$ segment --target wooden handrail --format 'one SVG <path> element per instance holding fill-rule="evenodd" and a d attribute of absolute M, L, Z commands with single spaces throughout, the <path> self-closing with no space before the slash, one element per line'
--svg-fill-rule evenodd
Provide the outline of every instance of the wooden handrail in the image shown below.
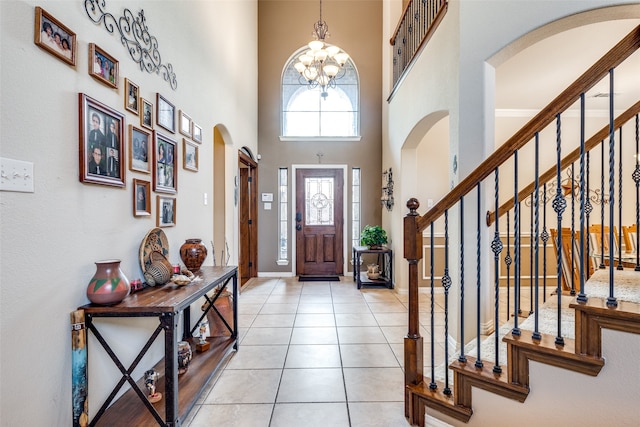
<path fill-rule="evenodd" d="M 614 124 L 614 131 L 619 129 L 636 115 L 640 113 L 640 100 L 615 119 Z M 609 123 L 585 142 L 585 151 L 589 151 L 595 147 L 610 135 Z M 564 158 L 561 162 L 561 170 L 563 170 L 575 161 L 579 159 L 580 155 L 580 148 L 578 147 Z M 539 185 L 549 182 L 556 176 L 557 171 L 556 166 L 554 166 L 539 176 Z M 532 194 L 535 188 L 535 183 L 531 183 L 518 193 L 518 200 L 522 200 Z M 515 198 L 513 196 L 510 200 L 500 206 L 498 210 L 498 217 L 502 216 L 513 207 Z M 487 226 L 492 225 L 496 218 L 495 211 L 487 213 Z"/>
<path fill-rule="evenodd" d="M 563 112 L 575 102 L 581 94 L 586 92 L 607 75 L 609 71 L 617 66 L 637 50 L 640 46 L 640 26 L 637 26 L 625 37 L 543 109 L 456 186 L 442 199 L 427 212 L 417 220 L 418 232 L 421 232 L 437 219 L 447 210 L 454 206 L 461 198 L 472 190 L 483 180 L 533 138 L 535 134 L 550 124 L 559 113 Z"/>

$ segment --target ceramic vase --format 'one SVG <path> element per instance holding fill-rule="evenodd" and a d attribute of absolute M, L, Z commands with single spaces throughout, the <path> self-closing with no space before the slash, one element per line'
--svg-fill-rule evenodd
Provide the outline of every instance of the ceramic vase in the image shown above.
<path fill-rule="evenodd" d="M 86 293 L 89 300 L 93 303 L 101 305 L 113 305 L 122 301 L 130 293 L 130 283 L 120 268 L 121 260 L 104 260 L 96 262 L 96 271 L 87 288 Z"/>
<path fill-rule="evenodd" d="M 183 374 L 187 372 L 189 364 L 192 358 L 192 351 L 190 345 L 187 341 L 179 341 L 177 344 L 177 352 L 178 370 L 178 374 Z"/>
<path fill-rule="evenodd" d="M 184 244 L 180 248 L 180 256 L 186 268 L 192 271 L 198 271 L 203 263 L 207 255 L 207 251 L 206 246 L 201 243 L 201 239 L 187 239 Z"/>

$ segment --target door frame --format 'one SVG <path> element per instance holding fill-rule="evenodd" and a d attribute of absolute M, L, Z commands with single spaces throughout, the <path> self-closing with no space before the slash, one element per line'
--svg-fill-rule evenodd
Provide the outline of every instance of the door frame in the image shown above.
<path fill-rule="evenodd" d="M 295 204 L 295 194 L 297 186 L 296 177 L 296 173 L 298 169 L 342 169 L 343 173 L 343 186 L 342 190 L 343 196 L 343 230 L 342 234 L 343 244 L 343 275 L 347 274 L 348 270 L 348 266 L 349 254 L 352 246 L 348 245 L 348 231 L 350 228 L 350 218 L 347 214 L 350 203 L 350 199 L 348 196 L 348 182 L 350 183 L 348 172 L 348 165 L 344 164 L 292 164 L 292 173 L 291 175 L 292 185 L 290 189 L 291 198 L 294 202 L 291 208 L 291 219 L 289 227 L 291 239 L 292 274 L 296 276 L 297 252 L 296 234 L 295 225 L 295 215 L 297 207 Z"/>
<path fill-rule="evenodd" d="M 241 285 L 247 282 L 242 278 L 249 278 L 257 277 L 258 253 L 257 247 L 258 229 L 257 207 L 258 171 L 256 161 L 243 151 L 238 151 L 238 174 L 237 176 L 238 184 L 238 257 L 239 277 Z M 247 178 L 250 179 L 252 192 L 247 194 L 247 187 L 242 185 L 241 173 L 241 169 L 247 169 Z M 247 200 L 249 206 L 246 206 L 248 217 L 251 221 L 251 224 L 242 224 L 243 218 L 241 200 Z M 245 229 L 249 239 L 249 244 L 247 250 L 243 250 L 244 245 L 241 238 L 243 231 Z M 243 267 L 247 263 L 246 270 Z"/>

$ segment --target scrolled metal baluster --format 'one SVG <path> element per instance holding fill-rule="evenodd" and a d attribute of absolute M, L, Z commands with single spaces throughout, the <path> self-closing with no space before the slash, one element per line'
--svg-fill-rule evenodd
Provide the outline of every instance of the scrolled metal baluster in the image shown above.
<path fill-rule="evenodd" d="M 534 229 L 533 233 L 534 241 L 533 246 L 535 254 L 535 266 L 533 270 L 535 274 L 534 298 L 529 298 L 533 301 L 535 298 L 534 329 L 532 338 L 538 340 L 542 339 L 539 329 L 539 318 L 538 307 L 539 299 L 538 276 L 538 267 L 539 261 L 538 257 L 539 219 L 539 135 L 536 131 L 535 137 L 534 154 L 534 175 L 535 179 L 534 184 L 533 202 L 534 212 L 533 217 Z M 533 277 L 529 280 L 533 281 Z"/>
<path fill-rule="evenodd" d="M 435 381 L 435 339 L 432 338 L 435 337 L 434 316 L 435 318 L 434 309 L 434 290 L 435 286 L 434 275 L 434 246 L 435 242 L 434 235 L 434 223 L 431 221 L 430 228 L 430 287 L 431 299 L 430 303 L 431 315 L 431 337 L 432 337 L 430 345 L 431 355 L 431 380 L 428 387 L 432 390 L 437 389 L 437 384 Z"/>
<path fill-rule="evenodd" d="M 580 238 L 579 242 L 580 246 L 580 289 L 577 298 L 577 302 L 585 303 L 587 298 L 584 292 L 586 274 L 585 269 L 585 255 L 588 255 L 588 247 L 585 251 L 585 215 L 588 219 L 587 206 L 587 201 L 588 183 L 585 189 L 585 166 L 585 151 L 585 96 L 583 92 L 580 97 L 581 103 L 580 136 L 580 179 L 579 183 L 580 187 Z M 588 221 L 587 226 L 588 229 Z"/>
<path fill-rule="evenodd" d="M 514 326 L 512 330 L 512 335 L 520 336 L 521 332 L 519 326 L 520 304 L 520 254 L 519 250 L 520 244 L 520 204 L 518 196 L 518 152 L 517 149 L 514 153 L 514 184 L 515 192 L 514 199 L 514 253 L 515 257 L 514 292 Z"/>
<path fill-rule="evenodd" d="M 499 285 L 500 281 L 499 274 L 499 259 L 503 246 L 500 238 L 499 229 L 499 216 L 496 215 L 494 234 L 494 238 L 491 244 L 491 248 L 494 255 L 494 273 L 495 271 L 494 292 L 495 296 L 494 303 L 494 328 L 497 332 L 499 328 Z M 495 363 L 493 369 L 493 373 L 502 373 L 499 361 L 499 343 L 500 337 L 496 331 L 494 339 Z M 499 171 L 496 167 L 494 182 L 494 195 L 495 211 L 497 214 L 499 207 Z M 477 261 L 479 267 L 480 264 L 480 225 L 478 221 L 478 250 Z M 480 272 L 478 266 L 478 288 L 480 287 Z M 478 185 L 478 200 L 480 200 L 480 188 Z M 478 217 L 480 217 L 480 207 L 478 203 Z M 508 307 L 509 301 L 506 302 Z M 480 319 L 478 317 L 478 324 Z"/>
<path fill-rule="evenodd" d="M 477 317 L 476 321 L 477 347 L 477 357 L 475 363 L 475 368 L 483 368 L 483 363 L 481 357 L 480 345 L 481 343 L 480 339 L 481 333 L 480 329 L 481 309 L 481 265 L 480 261 L 481 249 L 481 238 L 480 234 L 481 230 L 481 219 L 480 206 L 481 202 L 480 183 L 478 183 L 477 188 L 478 192 L 477 197 L 477 212 L 476 216 L 477 224 L 476 247 L 476 267 L 477 289 Z"/>
<path fill-rule="evenodd" d="M 607 306 L 614 307 L 618 305 L 614 293 L 614 216 L 615 194 L 615 138 L 614 115 L 614 69 L 610 69 L 609 74 L 610 78 L 609 117 L 610 126 L 609 127 L 609 213 L 609 295 L 607 299 Z"/>
<path fill-rule="evenodd" d="M 618 167 L 619 175 L 619 183 L 618 188 L 619 192 L 618 213 L 619 226 L 618 231 L 618 259 L 617 270 L 623 270 L 622 257 L 622 199 L 623 176 L 622 149 L 622 127 L 620 127 L 618 133 L 619 131 L 619 169 Z"/>
<path fill-rule="evenodd" d="M 557 215 L 558 230 L 557 235 L 557 273 L 558 277 L 556 293 L 557 292 L 558 319 L 557 324 L 557 335 L 555 341 L 556 345 L 564 345 L 564 340 L 561 333 L 561 310 L 562 306 L 561 302 L 562 294 L 562 278 L 563 274 L 562 269 L 562 215 L 566 207 L 566 201 L 562 192 L 561 179 L 561 116 L 557 113 L 556 120 L 556 166 L 557 182 L 556 195 L 552 203 L 554 210 Z"/>
<path fill-rule="evenodd" d="M 460 267 L 460 308 L 460 340 L 461 344 L 460 349 L 460 354 L 458 358 L 458 361 L 465 364 L 467 360 L 464 351 L 464 312 L 465 312 L 464 307 L 464 199 L 462 196 L 460 199 Z"/>
<path fill-rule="evenodd" d="M 543 213 L 543 229 L 540 237 L 543 243 L 543 304 L 546 300 L 547 264 L 547 247 L 549 236 L 546 226 L 546 219 L 547 197 L 547 188 L 546 183 L 543 186 L 543 202 L 544 206 Z"/>
<path fill-rule="evenodd" d="M 512 263 L 512 258 L 510 252 L 510 216 L 509 211 L 507 211 L 506 218 L 507 242 L 507 249 L 504 261 L 506 265 L 507 271 L 507 308 L 506 312 L 507 312 L 506 320 L 508 321 L 510 318 L 510 267 Z"/>
<path fill-rule="evenodd" d="M 448 315 L 449 307 L 448 302 L 449 290 L 452 283 L 451 278 L 449 275 L 449 259 L 448 252 L 449 246 L 448 223 L 448 210 L 445 210 L 444 214 L 445 228 L 445 260 L 444 273 L 442 279 L 442 284 L 444 289 L 445 301 L 445 324 L 444 337 L 445 345 L 444 343 L 445 351 L 445 386 L 443 390 L 443 394 L 448 395 L 452 394 L 449 384 L 448 366 L 449 356 L 448 352 L 449 348 L 448 341 Z"/>
<path fill-rule="evenodd" d="M 636 211 L 635 215 L 636 233 L 636 262 L 635 271 L 640 271 L 640 220 L 640 126 L 639 115 L 636 113 L 635 120 L 636 165 L 632 177 L 632 178 L 635 183 L 636 189 Z"/>

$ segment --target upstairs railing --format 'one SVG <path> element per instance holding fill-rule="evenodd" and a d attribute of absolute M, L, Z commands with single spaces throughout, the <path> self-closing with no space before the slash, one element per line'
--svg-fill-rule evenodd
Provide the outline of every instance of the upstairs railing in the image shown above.
<path fill-rule="evenodd" d="M 446 13 L 448 6 L 447 0 L 410 0 L 404 9 L 403 14 L 393 35 L 390 41 L 393 48 L 393 84 L 392 95 L 398 84 L 416 57 L 416 55 L 432 35 Z"/>
<path fill-rule="evenodd" d="M 419 202 L 413 198 L 406 204 L 410 211 L 404 220 L 404 256 L 408 262 L 409 322 L 405 345 L 405 385 L 425 385 L 423 365 L 431 366 L 429 390 L 450 397 L 453 393 L 450 382 L 449 364 L 454 358 L 461 363 L 467 363 L 467 337 L 473 337 L 475 368 L 483 368 L 483 347 L 481 325 L 486 325 L 484 312 L 491 313 L 494 332 L 490 372 L 501 377 L 505 359 L 500 357 L 499 314 L 502 308 L 500 270 L 505 264 L 513 280 L 514 315 L 508 326 L 510 335 L 521 336 L 522 292 L 520 281 L 527 263 L 530 277 L 530 307 L 526 323 L 532 332 L 531 339 L 539 342 L 544 334 L 555 336 L 556 348 L 564 347 L 566 331 L 562 330 L 562 294 L 577 294 L 577 302 L 586 303 L 590 297 L 584 288 L 592 252 L 599 252 L 602 261 L 596 268 L 607 268 L 609 273 L 604 296 L 607 306 L 614 307 L 618 304 L 614 287 L 614 270 L 626 268 L 639 271 L 637 226 L 640 214 L 639 193 L 640 182 L 638 101 L 616 118 L 615 111 L 614 75 L 617 67 L 640 48 L 640 25 L 632 31 L 484 161 L 424 215 L 418 215 Z M 431 347 L 430 362 L 423 363 L 423 340 L 420 334 L 419 303 L 419 263 L 423 256 L 423 234 L 427 229 L 429 236 L 424 254 L 431 294 Z M 606 126 L 589 139 L 585 132 L 586 93 L 606 77 L 609 82 L 609 108 Z M 539 313 L 546 294 L 540 283 L 547 275 L 547 261 L 537 252 L 542 243 L 545 248 L 549 239 L 556 250 L 551 264 L 556 302 L 552 309 L 557 317 L 555 330 L 540 329 Z M 590 153 L 599 146 L 601 160 L 599 202 L 602 213 L 598 216 L 601 229 L 599 247 L 588 250 L 589 217 L 593 209 L 592 186 L 590 180 Z M 571 133 L 563 125 L 564 114 L 579 102 L 579 146 L 565 158 L 562 153 L 570 143 L 573 149 L 578 142 L 563 140 L 563 133 Z M 622 253 L 622 234 L 614 235 L 615 226 L 621 228 L 623 222 L 635 230 L 635 260 L 623 264 L 616 256 Z M 441 281 L 444 297 L 444 329 L 442 338 L 435 337 L 434 291 L 437 276 Z M 623 131 L 628 126 L 635 135 L 635 157 L 622 159 Z M 444 254 L 439 263 L 434 260 L 435 245 L 434 230 L 443 228 Z M 554 166 L 544 174 L 540 170 L 540 152 L 555 151 Z M 534 182 L 523 189 L 519 183 L 520 171 L 528 168 L 533 169 Z M 434 344 L 438 339 L 445 343 L 444 360 L 435 359 Z M 529 261 L 522 256 L 523 239 L 528 230 L 530 253 Z M 472 249 L 464 247 L 470 231 L 464 227 L 472 227 L 476 237 Z M 491 200 L 494 213 L 481 212 L 481 200 Z M 459 291 L 455 293 L 458 311 L 450 311 L 452 286 Z M 475 300 L 475 313 L 465 310 L 465 298 Z M 518 156 L 525 146 L 529 149 L 525 167 Z M 622 206 L 634 206 L 633 215 L 623 215 Z M 500 205 L 500 195 L 514 194 L 509 202 Z M 450 245 L 451 234 L 460 236 L 460 244 Z M 577 270 L 579 284 L 565 276 Z M 474 314 L 476 320 L 472 331 L 465 327 Z M 458 319 L 459 329 L 450 329 L 451 319 Z M 501 236 L 507 233 L 507 254 L 502 253 L 505 246 Z M 483 240 L 488 224 L 493 238 Z M 450 349 L 451 336 L 457 339 L 457 348 Z M 488 253 L 494 263 L 482 264 Z M 417 410 L 406 402 L 406 413 Z M 471 265 L 475 266 L 473 274 L 464 275 Z M 626 189 L 635 185 L 635 191 L 623 191 L 623 180 Z M 571 241 L 568 247 L 562 238 L 568 235 Z M 628 242 L 624 247 L 628 255 L 632 246 Z M 485 294 L 491 294 L 492 301 L 486 301 Z M 506 213 L 506 224 L 499 218 Z M 488 284 L 481 279 L 492 276 Z M 464 282 L 472 276 L 474 284 Z M 616 254 L 613 241 L 619 242 Z M 492 271 L 489 275 L 482 273 L 488 268 Z M 481 292 L 489 286 L 492 292 Z M 613 243 L 606 248 L 605 240 Z"/>

